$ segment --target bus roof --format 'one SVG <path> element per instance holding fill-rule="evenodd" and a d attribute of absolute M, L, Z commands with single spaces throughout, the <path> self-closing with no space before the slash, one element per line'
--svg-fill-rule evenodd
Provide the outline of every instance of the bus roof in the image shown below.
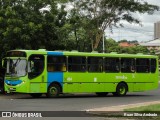
<path fill-rule="evenodd" d="M 37 50 L 12 50 L 7 52 L 16 51 L 22 51 L 27 53 L 28 54 L 41 54 L 56 55 L 62 55 L 77 56 L 91 56 L 108 57 L 106 56 L 111 57 L 124 57 L 139 58 L 158 58 L 158 56 L 154 55 L 146 55 L 141 53 L 133 54 L 126 54 L 128 53 L 119 54 L 115 52 L 107 53 L 99 53 L 94 51 L 92 52 L 86 52 L 70 51 L 48 51 L 44 49 L 41 49 Z"/>

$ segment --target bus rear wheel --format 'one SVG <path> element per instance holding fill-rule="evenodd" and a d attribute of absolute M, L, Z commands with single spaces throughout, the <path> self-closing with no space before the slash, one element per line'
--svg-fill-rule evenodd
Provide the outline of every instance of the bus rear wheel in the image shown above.
<path fill-rule="evenodd" d="M 109 92 L 97 92 L 97 94 L 96 92 L 97 96 L 102 97 L 106 96 L 108 93 Z"/>
<path fill-rule="evenodd" d="M 128 91 L 127 86 L 125 83 L 122 83 L 118 84 L 118 85 L 116 89 L 116 92 L 113 92 L 113 95 L 116 96 L 125 96 L 127 92 Z"/>
<path fill-rule="evenodd" d="M 56 84 L 51 84 L 48 89 L 46 96 L 49 98 L 55 98 L 59 96 L 60 92 L 60 86 Z"/>
<path fill-rule="evenodd" d="M 30 95 L 34 98 L 38 98 L 42 96 L 42 93 L 31 93 Z"/>

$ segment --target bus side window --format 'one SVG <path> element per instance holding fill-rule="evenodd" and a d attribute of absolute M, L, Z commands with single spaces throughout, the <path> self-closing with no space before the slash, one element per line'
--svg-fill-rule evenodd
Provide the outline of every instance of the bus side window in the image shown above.
<path fill-rule="evenodd" d="M 85 72 L 86 70 L 86 57 L 82 56 L 83 57 L 79 56 L 78 57 L 76 56 L 69 56 L 68 59 L 68 71 L 71 72 Z"/>
<path fill-rule="evenodd" d="M 120 71 L 120 62 L 119 58 L 114 58 L 106 57 L 104 60 L 104 68 L 105 72 L 109 73 L 112 72 L 116 73 Z"/>
<path fill-rule="evenodd" d="M 149 73 L 150 71 L 149 59 L 145 58 L 137 58 L 136 61 L 136 72 L 139 73 Z"/>
<path fill-rule="evenodd" d="M 66 71 L 66 64 L 64 62 L 61 66 L 61 71 Z"/>
<path fill-rule="evenodd" d="M 53 65 L 49 65 L 47 68 L 47 69 L 49 72 L 54 71 L 54 69 Z"/>
<path fill-rule="evenodd" d="M 134 72 L 135 72 L 135 59 L 131 58 L 121 58 L 121 72 L 129 73 Z"/>
<path fill-rule="evenodd" d="M 88 57 L 88 72 L 103 72 L 103 58 L 101 57 Z"/>
<path fill-rule="evenodd" d="M 66 57 L 64 56 L 48 56 L 47 61 L 47 68 L 48 72 L 62 72 L 66 71 Z"/>

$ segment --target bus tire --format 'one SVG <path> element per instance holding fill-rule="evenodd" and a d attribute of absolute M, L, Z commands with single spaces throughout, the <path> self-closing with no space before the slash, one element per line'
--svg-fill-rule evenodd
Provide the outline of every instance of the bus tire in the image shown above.
<path fill-rule="evenodd" d="M 38 98 L 42 96 L 42 93 L 31 93 L 30 95 L 34 98 Z"/>
<path fill-rule="evenodd" d="M 116 89 L 116 92 L 111 93 L 115 96 L 125 96 L 128 90 L 128 88 L 126 84 L 124 83 L 119 83 Z"/>
<path fill-rule="evenodd" d="M 103 97 L 107 95 L 109 93 L 107 92 L 97 92 L 96 95 L 100 97 Z"/>
<path fill-rule="evenodd" d="M 48 88 L 48 90 L 46 96 L 49 98 L 55 98 L 59 96 L 60 92 L 60 86 L 56 84 L 51 84 Z"/>

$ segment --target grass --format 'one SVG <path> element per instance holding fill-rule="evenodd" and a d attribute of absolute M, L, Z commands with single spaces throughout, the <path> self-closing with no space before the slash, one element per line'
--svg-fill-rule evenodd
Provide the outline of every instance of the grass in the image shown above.
<path fill-rule="evenodd" d="M 155 105 L 144 106 L 132 108 L 128 109 L 124 109 L 124 111 L 138 111 L 145 112 L 154 111 L 152 112 L 157 111 L 159 111 L 160 113 L 160 104 L 153 104 Z"/>
<path fill-rule="evenodd" d="M 124 109 L 124 111 L 123 112 L 119 111 L 120 112 L 116 111 L 114 114 L 114 112 L 108 113 L 110 112 L 106 113 L 108 112 L 104 113 L 99 113 L 95 114 L 95 116 L 99 116 L 109 118 L 107 119 L 112 119 L 112 118 L 117 120 L 118 119 L 120 118 L 120 120 L 160 120 L 160 104 L 152 104 L 154 105 L 143 106 L 132 108 Z M 126 115 L 127 113 L 127 117 Z"/>
<path fill-rule="evenodd" d="M 132 108 L 126 109 L 124 109 L 124 112 L 132 112 L 133 114 L 136 113 L 141 113 L 139 114 L 143 113 L 141 114 L 153 113 L 154 115 L 154 113 L 158 115 L 156 116 L 149 116 L 135 117 L 127 117 L 129 118 L 133 118 L 137 120 L 160 120 L 160 115 L 159 117 L 160 109 L 160 104 L 154 104 L 152 105 L 144 106 Z"/>

